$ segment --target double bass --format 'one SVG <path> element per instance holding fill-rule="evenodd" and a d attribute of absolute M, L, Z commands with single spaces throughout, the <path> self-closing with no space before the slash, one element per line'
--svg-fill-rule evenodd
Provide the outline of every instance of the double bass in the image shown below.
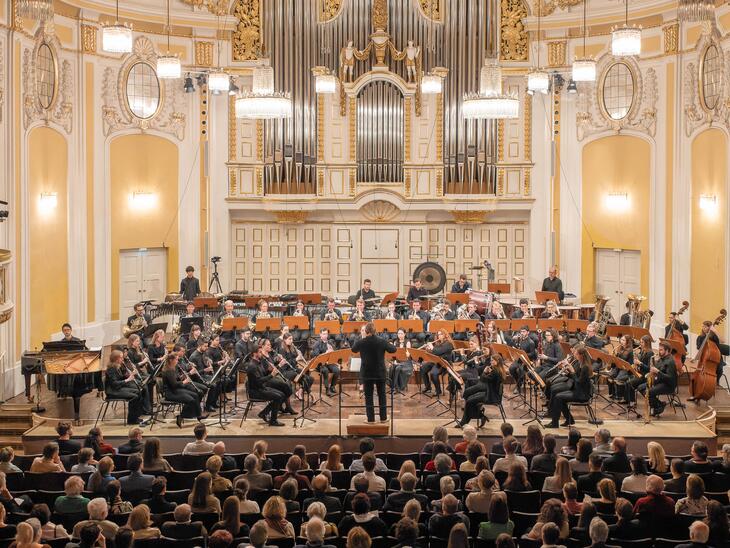
<path fill-rule="evenodd" d="M 672 321 L 670 329 L 666 339 L 674 341 L 686 349 L 686 345 L 684 337 L 681 330 L 677 329 L 676 326 L 677 319 L 689 308 L 689 302 L 684 300 L 681 307 L 677 312 L 675 317 Z M 684 366 L 683 359 L 686 354 L 686 350 L 684 353 L 677 352 L 673 354 L 678 375 L 684 374 Z"/>
<path fill-rule="evenodd" d="M 692 374 L 690 381 L 690 396 L 696 400 L 703 400 L 707 401 L 714 396 L 717 380 L 717 370 L 722 358 L 719 347 L 710 337 L 710 332 L 707 333 L 699 349 L 695 359 L 697 366 L 696 370 Z M 720 314 L 714 321 L 712 327 L 716 326 L 720 324 L 725 320 L 727 313 L 726 309 L 721 309 Z"/>

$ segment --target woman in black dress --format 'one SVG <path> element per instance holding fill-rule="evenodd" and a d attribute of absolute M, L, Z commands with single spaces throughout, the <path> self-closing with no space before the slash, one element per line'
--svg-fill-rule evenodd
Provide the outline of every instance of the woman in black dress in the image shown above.
<path fill-rule="evenodd" d="M 182 381 L 178 377 L 178 354 L 170 354 L 167 359 L 162 371 L 163 391 L 167 400 L 182 403 L 183 405 L 182 413 L 176 417 L 176 421 L 179 427 L 181 427 L 183 418 L 202 420 L 208 417 L 201 413 L 200 402 L 201 396 L 196 390 L 189 377 L 183 376 Z"/>
<path fill-rule="evenodd" d="M 480 409 L 480 405 L 485 404 L 497 404 L 501 402 L 503 390 L 503 383 L 507 373 L 502 356 L 498 354 L 491 355 L 490 365 L 485 368 L 479 378 L 479 381 L 474 385 L 465 389 L 464 394 L 465 406 L 463 416 L 458 426 L 462 427 L 469 423 L 472 419 L 479 418 L 480 422 L 479 427 L 482 427 L 487 420 L 486 416 Z"/>

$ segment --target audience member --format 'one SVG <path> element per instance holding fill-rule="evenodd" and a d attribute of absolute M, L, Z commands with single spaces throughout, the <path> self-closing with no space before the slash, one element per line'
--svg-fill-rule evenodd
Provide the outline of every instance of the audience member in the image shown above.
<path fill-rule="evenodd" d="M 105 537 L 100 527 L 94 523 L 89 523 L 79 530 L 79 534 L 78 536 L 79 542 L 71 542 L 66 544 L 66 548 L 93 548 L 97 546 L 105 547 Z"/>
<path fill-rule="evenodd" d="M 423 467 L 423 472 L 431 472 L 435 470 L 435 460 L 437 456 L 442 454 L 448 456 L 454 453 L 449 451 L 447 444 L 441 442 L 437 442 L 433 444 L 433 448 L 431 456 L 431 459 L 428 460 Z M 452 470 L 456 471 L 456 466 L 452 458 L 450 461 L 450 466 Z"/>
<path fill-rule="evenodd" d="M 489 471 L 489 459 L 485 456 L 481 456 L 477 459 L 475 467 L 474 477 L 468 479 L 464 487 L 465 491 L 478 490 L 478 486 L 477 479 L 479 475 L 482 471 Z M 497 482 L 494 484 L 498 487 Z"/>
<path fill-rule="evenodd" d="M 494 488 L 496 481 L 494 474 L 490 471 L 484 470 L 477 477 L 477 483 L 479 490 L 468 494 L 465 501 L 465 505 L 470 512 L 480 513 L 484 514 L 488 513 Z"/>
<path fill-rule="evenodd" d="M 314 502 L 320 502 L 325 505 L 328 513 L 337 512 L 342 511 L 342 506 L 340 500 L 336 497 L 327 495 L 330 486 L 328 478 L 323 474 L 319 474 L 313 478 L 311 483 L 312 493 L 313 496 L 304 500 L 302 510 L 306 512 L 309 505 Z"/>
<path fill-rule="evenodd" d="M 260 510 L 258 502 L 252 500 L 248 500 L 249 486 L 249 482 L 244 477 L 235 481 L 234 488 L 234 493 L 239 499 L 239 504 L 242 514 L 256 514 L 260 512 Z"/>
<path fill-rule="evenodd" d="M 316 518 L 321 520 L 324 524 L 325 534 L 326 538 L 339 536 L 337 525 L 331 522 L 326 522 L 327 511 L 325 506 L 320 502 L 313 502 L 307 507 L 306 514 L 309 520 Z M 301 536 L 307 538 L 306 526 L 302 525 L 301 530 Z"/>
<path fill-rule="evenodd" d="M 134 540 L 143 539 L 160 538 L 161 534 L 160 530 L 152 525 L 149 507 L 143 504 L 135 506 L 131 512 L 128 519 L 127 526 L 132 529 Z"/>
<path fill-rule="evenodd" d="M 341 460 L 341 447 L 336 444 L 332 444 L 329 449 L 326 460 L 319 464 L 319 470 L 339 471 L 344 470 L 344 466 Z"/>
<path fill-rule="evenodd" d="M 428 497 L 424 494 L 415 492 L 417 478 L 412 473 L 404 473 L 400 479 L 400 490 L 394 492 L 387 496 L 383 509 L 385 511 L 402 512 L 405 505 L 409 500 L 416 500 L 424 511 L 426 510 L 429 502 Z"/>
<path fill-rule="evenodd" d="M 60 455 L 70 455 L 77 454 L 81 448 L 81 443 L 71 439 L 73 432 L 73 428 L 70 422 L 62 421 L 56 424 L 56 431 L 58 435 L 55 441 L 58 446 Z"/>
<path fill-rule="evenodd" d="M 213 454 L 221 458 L 222 463 L 221 470 L 224 471 L 228 471 L 235 470 L 237 467 L 234 457 L 226 454 L 226 447 L 224 441 L 219 441 L 214 444 L 213 450 Z"/>
<path fill-rule="evenodd" d="M 8 524 L 5 522 L 6 516 L 6 511 L 4 505 L 0 504 L 0 540 L 4 540 L 13 538 L 16 533 L 16 526 L 12 524 Z"/>
<path fill-rule="evenodd" d="M 117 453 L 121 455 L 127 455 L 142 452 L 144 447 L 142 428 L 136 426 L 131 428 L 128 433 L 128 441 L 117 448 Z"/>
<path fill-rule="evenodd" d="M 512 535 L 514 528 L 514 524 L 509 518 L 509 513 L 506 495 L 504 492 L 495 492 L 491 498 L 488 510 L 488 520 L 480 524 L 478 532 L 478 538 L 485 540 L 492 540 L 504 533 Z"/>
<path fill-rule="evenodd" d="M 439 491 L 441 478 L 448 476 L 452 477 L 457 488 L 459 488 L 461 484 L 461 479 L 458 473 L 453 472 L 452 460 L 450 456 L 444 453 L 439 453 L 434 460 L 435 474 L 426 475 L 424 482 L 425 489 L 435 491 Z"/>
<path fill-rule="evenodd" d="M 268 529 L 265 520 L 258 520 L 251 528 L 249 537 L 250 543 L 249 545 L 243 544 L 239 544 L 238 548 L 246 548 L 249 546 L 255 548 L 274 548 L 265 544 L 268 539 Z"/>
<path fill-rule="evenodd" d="M 607 456 L 612 453 L 611 439 L 611 435 L 609 429 L 601 428 L 595 432 L 594 436 L 595 446 L 593 450 L 596 454 L 597 453 L 602 456 Z"/>
<path fill-rule="evenodd" d="M 41 537 L 41 527 L 39 521 L 35 518 L 30 518 L 25 521 L 20 523 L 16 527 L 16 535 L 14 544 L 14 548 L 50 548 L 49 545 L 40 543 Z"/>
<path fill-rule="evenodd" d="M 295 538 L 295 533 L 294 528 L 291 522 L 287 521 L 286 516 L 286 507 L 284 499 L 278 496 L 273 496 L 268 499 L 264 505 L 262 512 L 267 529 L 267 535 L 269 539 L 288 538 Z"/>
<path fill-rule="evenodd" d="M 636 540 L 646 538 L 647 532 L 645 528 L 637 518 L 636 520 L 631 502 L 623 498 L 619 498 L 616 503 L 616 512 L 617 519 L 616 523 L 609 525 L 609 538 L 616 540 Z"/>
<path fill-rule="evenodd" d="M 143 460 L 141 454 L 134 454 L 129 456 L 127 463 L 129 474 L 120 478 L 119 480 L 121 487 L 122 494 L 127 494 L 132 492 L 149 491 L 154 480 L 154 476 L 143 473 Z"/>
<path fill-rule="evenodd" d="M 589 493 L 596 493 L 598 483 L 603 479 L 613 479 L 610 474 L 601 471 L 602 458 L 600 454 L 594 451 L 589 458 L 589 470 L 588 474 L 579 476 L 577 480 L 577 486 L 580 492 L 584 494 Z"/>
<path fill-rule="evenodd" d="M 7 474 L 16 473 L 22 473 L 22 469 L 11 463 L 15 455 L 13 448 L 9 446 L 0 449 L 0 471 Z"/>
<path fill-rule="evenodd" d="M 648 477 L 646 462 L 643 457 L 636 455 L 631 458 L 630 464 L 631 466 L 631 474 L 623 479 L 621 486 L 621 491 L 627 492 L 642 493 L 646 493 L 646 481 Z"/>
<path fill-rule="evenodd" d="M 432 515 L 429 520 L 428 527 L 429 533 L 431 537 L 448 538 L 452 527 L 458 523 L 463 523 L 469 531 L 470 522 L 468 518 L 465 514 L 458 513 L 458 501 L 454 495 L 447 495 L 443 500 L 441 506 L 441 513 Z"/>
<path fill-rule="evenodd" d="M 453 454 L 455 452 L 448 442 L 448 430 L 443 426 L 438 426 L 433 429 L 432 437 L 432 441 L 426 443 L 419 453 L 429 455 L 433 454 L 434 444 L 439 443 L 444 443 L 449 454 Z"/>
<path fill-rule="evenodd" d="M 471 425 L 464 426 L 462 436 L 463 440 L 455 445 L 454 448 L 455 453 L 462 454 L 466 454 L 468 446 L 472 443 L 477 443 L 481 449 L 481 454 L 486 454 L 486 449 L 482 443 L 478 441 L 478 434 L 476 428 Z"/>
<path fill-rule="evenodd" d="M 117 534 L 114 538 L 114 548 L 132 548 L 134 539 L 133 532 L 129 527 L 125 525 L 119 528 Z"/>
<path fill-rule="evenodd" d="M 526 536 L 535 540 L 542 539 L 542 529 L 548 523 L 553 523 L 559 528 L 559 538 L 564 539 L 568 538 L 570 530 L 567 514 L 560 499 L 552 498 L 545 501 L 541 507 L 539 515 L 535 524 Z"/>
<path fill-rule="evenodd" d="M 563 506 L 567 514 L 570 516 L 580 515 L 584 503 L 577 501 L 578 495 L 578 491 L 576 483 L 573 481 L 569 481 L 563 485 L 562 489 L 564 501 Z"/>
<path fill-rule="evenodd" d="M 700 521 L 694 521 L 689 528 L 689 536 L 690 542 L 678 544 L 675 548 L 704 548 L 708 547 L 708 543 L 710 531 L 708 526 L 704 523 Z"/>
<path fill-rule="evenodd" d="M 494 443 L 491 448 L 490 453 L 504 455 L 505 453 L 504 445 L 504 441 L 508 438 L 513 437 L 514 429 L 512 425 L 507 422 L 503 422 L 500 426 L 500 431 L 503 439 Z M 515 452 L 517 454 L 521 453 L 521 445 L 515 440 L 516 445 Z"/>
<path fill-rule="evenodd" d="M 172 472 L 173 469 L 169 462 L 161 456 L 160 440 L 156 437 L 150 437 L 145 440 L 143 452 L 143 469 L 150 473 L 163 473 Z"/>
<path fill-rule="evenodd" d="M 180 504 L 174 509 L 173 513 L 174 521 L 168 521 L 162 524 L 160 529 L 163 537 L 181 540 L 207 536 L 207 531 L 201 521 L 191 522 L 192 510 L 189 504 Z"/>
<path fill-rule="evenodd" d="M 41 525 L 41 540 L 44 541 L 59 539 L 69 539 L 70 536 L 62 524 L 54 524 L 51 520 L 51 512 L 47 504 L 44 503 L 40 504 L 35 504 L 30 513 L 30 517 L 38 519 Z"/>
<path fill-rule="evenodd" d="M 619 548 L 619 547 L 610 545 L 606 543 L 609 531 L 608 526 L 605 521 L 598 517 L 594 517 L 589 526 L 589 535 L 591 543 L 588 548 Z"/>
<path fill-rule="evenodd" d="M 115 523 L 107 519 L 108 513 L 107 501 L 103 498 L 99 497 L 93 499 L 88 503 L 87 508 L 89 519 L 78 522 L 74 527 L 72 533 L 73 538 L 80 538 L 80 532 L 83 527 L 90 524 L 95 524 L 100 528 L 105 538 L 112 539 L 116 536 L 119 526 Z"/>
<path fill-rule="evenodd" d="M 372 544 L 370 535 L 361 527 L 355 527 L 347 534 L 346 545 L 345 543 L 346 548 L 371 548 L 371 544 Z"/>
<path fill-rule="evenodd" d="M 189 496 L 188 497 L 188 502 L 193 512 L 202 513 L 212 513 L 210 512 L 220 513 L 221 509 L 219 499 L 212 494 L 212 475 L 208 472 L 201 472 L 195 479 Z"/>
<path fill-rule="evenodd" d="M 363 493 L 369 497 L 372 510 L 378 510 L 382 508 L 383 502 L 381 494 L 379 492 L 369 491 L 369 483 L 368 478 L 360 474 L 356 474 L 354 481 L 354 491 L 350 491 L 346 494 L 343 506 L 345 508 L 351 508 L 353 498 L 359 493 Z"/>
<path fill-rule="evenodd" d="M 674 516 L 674 500 L 662 493 L 665 484 L 660 476 L 652 475 L 647 479 L 646 486 L 647 495 L 637 500 L 634 506 L 634 511 L 642 522 L 648 519 L 650 522 L 659 523 L 663 520 L 670 519 Z"/>
<path fill-rule="evenodd" d="M 221 514 L 221 520 L 216 523 L 211 529 L 211 533 L 221 530 L 227 531 L 234 537 L 243 537 L 249 535 L 249 526 L 241 522 L 240 517 L 241 516 L 239 499 L 233 495 L 226 498 L 223 504 Z"/>
<path fill-rule="evenodd" d="M 227 478 L 220 476 L 220 472 L 222 465 L 222 459 L 216 455 L 211 455 L 206 462 L 206 470 L 211 474 L 212 482 L 212 490 L 214 494 L 231 491 L 232 489 L 232 482 Z"/>
<path fill-rule="evenodd" d="M 398 521 L 395 526 L 395 536 L 397 543 L 394 548 L 425 548 L 425 546 L 421 546 L 418 540 L 419 534 L 418 524 L 409 518 L 405 517 Z"/>
<path fill-rule="evenodd" d="M 309 470 L 310 468 L 307 458 L 306 447 L 301 444 L 297 444 L 292 450 L 292 454 L 298 456 L 300 459 L 301 465 L 300 470 Z"/>
<path fill-rule="evenodd" d="M 274 478 L 274 488 L 280 488 L 285 481 L 290 478 L 294 479 L 297 483 L 299 489 L 310 489 L 310 482 L 308 478 L 298 472 L 301 468 L 301 459 L 295 455 L 291 455 L 286 464 L 285 473 Z"/>
<path fill-rule="evenodd" d="M 523 444 L 521 453 L 527 457 L 531 457 L 542 453 L 543 449 L 543 436 L 540 427 L 534 424 L 528 426 L 525 440 Z"/>
<path fill-rule="evenodd" d="M 114 470 L 114 460 L 110 457 L 106 456 L 101 458 L 97 464 L 96 469 L 87 480 L 86 489 L 94 494 L 106 494 L 107 485 L 115 479 L 111 472 Z"/>
<path fill-rule="evenodd" d="M 553 474 L 556 468 L 557 456 L 555 452 L 556 444 L 556 438 L 551 434 L 546 434 L 542 440 L 543 444 L 541 453 L 534 456 L 530 463 L 530 471 L 542 472 L 548 474 Z"/>
<path fill-rule="evenodd" d="M 371 537 L 387 536 L 387 529 L 386 525 L 378 516 L 377 512 L 371 512 L 370 500 L 365 494 L 357 494 L 352 501 L 352 514 L 345 515 L 338 524 L 338 530 L 340 535 L 344 536 L 348 534 L 351 529 L 357 526 L 362 527 Z"/>
<path fill-rule="evenodd" d="M 473 441 L 465 448 L 466 460 L 460 464 L 459 469 L 460 472 L 473 472 L 476 468 L 476 462 L 479 457 L 484 455 L 484 445 L 478 441 Z"/>
<path fill-rule="evenodd" d="M 292 478 L 289 478 L 281 484 L 279 491 L 279 495 L 284 501 L 287 514 L 296 513 L 300 512 L 301 509 L 298 500 L 299 488 L 296 480 Z"/>
<path fill-rule="evenodd" d="M 684 468 L 684 472 L 688 474 L 692 473 L 699 474 L 711 473 L 713 470 L 713 464 L 708 459 L 708 448 L 705 442 L 697 440 L 692 444 L 690 453 L 692 457 L 690 460 L 685 462 Z"/>
<path fill-rule="evenodd" d="M 512 536 L 505 533 L 501 533 L 495 541 L 495 548 L 516 548 L 516 545 Z"/>
<path fill-rule="evenodd" d="M 208 537 L 207 544 L 207 548 L 229 548 L 229 547 L 233 540 L 233 535 L 227 530 L 221 529 L 215 531 Z"/>
<path fill-rule="evenodd" d="M 115 450 L 112 445 L 105 442 L 102 431 L 100 427 L 92 427 L 89 431 L 83 442 L 83 446 L 92 448 L 94 452 L 94 458 L 98 460 L 104 455 L 108 454 L 115 455 Z"/>
<path fill-rule="evenodd" d="M 365 437 L 367 438 L 362 438 L 359 444 L 359 451 L 361 455 L 365 455 L 367 453 L 374 453 L 375 449 L 375 443 L 373 439 Z M 362 472 L 364 469 L 362 458 L 358 459 L 354 459 L 350 465 L 349 470 L 355 472 Z M 387 467 L 381 459 L 376 457 L 375 471 L 386 471 Z"/>
<path fill-rule="evenodd" d="M 564 545 L 558 545 L 557 543 L 560 537 L 560 530 L 556 524 L 552 523 L 547 523 L 542 529 L 542 538 L 541 536 L 542 543 L 541 548 L 565 548 Z"/>
<path fill-rule="evenodd" d="M 302 524 L 302 537 L 307 539 L 306 543 L 295 545 L 299 548 L 336 548 L 333 546 L 324 542 L 326 531 L 324 522 L 319 517 L 314 517 L 309 519 L 306 523 Z"/>
<path fill-rule="evenodd" d="M 707 506 L 707 515 L 702 522 L 708 525 L 710 531 L 709 536 L 708 544 L 713 547 L 730 546 L 730 523 L 728 519 L 728 515 L 721 503 L 715 500 L 710 500 Z"/>
<path fill-rule="evenodd" d="M 133 508 L 131 502 L 126 500 L 122 500 L 121 493 L 121 483 L 117 480 L 113 480 L 108 483 L 106 489 L 106 498 L 108 502 L 109 509 L 109 513 L 113 515 L 128 514 Z"/>
<path fill-rule="evenodd" d="M 683 493 L 686 489 L 686 485 L 687 475 L 684 474 L 684 461 L 679 458 L 674 458 L 671 462 L 670 471 L 673 478 L 665 481 L 665 491 L 671 493 Z"/>
<path fill-rule="evenodd" d="M 498 472 L 508 472 L 512 463 L 517 462 L 522 463 L 526 470 L 528 464 L 527 459 L 523 456 L 517 455 L 517 451 L 520 446 L 515 438 L 510 435 L 503 439 L 503 454 L 506 456 L 497 459 L 492 469 L 495 474 Z"/>
<path fill-rule="evenodd" d="M 273 468 L 273 461 L 267 456 L 268 444 L 265 440 L 257 440 L 254 444 L 252 448 L 252 453 L 259 461 L 259 470 L 263 471 L 267 471 Z"/>
<path fill-rule="evenodd" d="M 439 485 L 439 490 L 441 498 L 431 501 L 431 509 L 435 512 L 441 512 L 441 504 L 444 497 L 449 494 L 454 494 L 455 490 L 456 490 L 454 481 L 451 476 L 446 475 L 446 476 L 441 477 Z M 459 512 L 463 511 L 463 506 L 460 500 L 457 499 L 458 503 L 457 511 Z"/>
<path fill-rule="evenodd" d="M 54 512 L 61 514 L 75 514 L 86 513 L 89 499 L 83 496 L 84 483 L 82 478 L 78 476 L 70 476 L 64 483 L 64 495 L 57 498 L 54 504 Z"/>
<path fill-rule="evenodd" d="M 591 500 L 596 508 L 597 512 L 604 514 L 613 514 L 615 511 L 615 504 L 617 499 L 615 482 L 611 479 L 605 478 L 598 482 L 597 489 L 599 498 Z"/>
<path fill-rule="evenodd" d="M 77 474 L 92 473 L 96 471 L 96 462 L 93 457 L 94 456 L 92 448 L 82 448 L 78 454 L 78 463 L 72 466 L 71 473 Z"/>
<path fill-rule="evenodd" d="M 248 454 L 244 460 L 244 474 L 237 476 L 234 480 L 234 484 L 240 479 L 247 479 L 249 486 L 251 492 L 268 490 L 273 488 L 273 480 L 270 474 L 262 472 L 260 468 L 261 461 L 255 454 Z"/>
<path fill-rule="evenodd" d="M 354 491 L 354 482 L 356 477 L 361 476 L 367 478 L 369 485 L 368 491 L 384 492 L 386 489 L 386 484 L 385 479 L 375 474 L 375 472 L 377 465 L 377 460 L 374 453 L 368 452 L 363 455 L 361 460 L 363 468 L 363 472 L 355 475 L 352 479 L 350 489 Z"/>
<path fill-rule="evenodd" d="M 570 426 L 567 441 L 565 446 L 561 447 L 560 452 L 560 456 L 570 457 L 574 457 L 577 452 L 577 445 L 581 438 L 582 437 L 580 432 L 577 428 Z"/>
<path fill-rule="evenodd" d="M 648 463 L 648 470 L 650 473 L 659 475 L 667 473 L 669 469 L 669 463 L 662 445 L 655 441 L 651 441 L 647 443 Z"/>
<path fill-rule="evenodd" d="M 601 469 L 606 472 L 617 473 L 627 473 L 631 471 L 630 461 L 626 451 L 626 442 L 624 438 L 616 436 L 613 440 L 611 444 L 612 453 L 607 457 L 603 461 Z"/>
<path fill-rule="evenodd" d="M 35 458 L 31 465 L 30 472 L 37 473 L 60 472 L 66 471 L 60 458 L 59 447 L 56 442 L 49 442 L 44 445 L 41 456 Z"/>
<path fill-rule="evenodd" d="M 163 476 L 159 476 L 154 479 L 150 489 L 151 494 L 150 498 L 144 500 L 141 502 L 149 507 L 152 514 L 162 514 L 174 511 L 177 505 L 175 502 L 166 500 L 165 496 L 167 488 L 167 479 Z"/>
<path fill-rule="evenodd" d="M 447 548 L 469 548 L 470 545 L 469 540 L 469 533 L 464 523 L 456 523 L 451 529 L 448 538 Z"/>
<path fill-rule="evenodd" d="M 520 462 L 513 462 L 510 466 L 507 478 L 502 486 L 504 490 L 519 492 L 532 490 L 532 486 L 527 478 L 526 471 L 526 467 Z"/>
<path fill-rule="evenodd" d="M 0 504 L 4 506 L 6 511 L 10 513 L 28 512 L 33 505 L 32 501 L 28 495 L 16 496 L 10 493 L 7 487 L 7 477 L 5 473 L 0 472 Z"/>
<path fill-rule="evenodd" d="M 581 513 L 577 525 L 570 530 L 570 538 L 576 539 L 580 542 L 579 546 L 584 546 L 590 543 L 589 531 L 589 527 L 592 519 L 597 516 L 596 508 L 592 502 L 588 501 L 584 501 Z"/>
<path fill-rule="evenodd" d="M 571 468 L 573 474 L 584 474 L 589 472 L 590 466 L 589 462 L 593 449 L 590 441 L 584 438 L 577 442 L 577 450 L 574 458 L 570 460 Z"/>
<path fill-rule="evenodd" d="M 188 455 L 200 455 L 209 454 L 213 452 L 214 443 L 210 442 L 206 440 L 208 434 L 206 425 L 199 421 L 195 426 L 193 430 L 195 441 L 186 444 L 181 454 Z"/>

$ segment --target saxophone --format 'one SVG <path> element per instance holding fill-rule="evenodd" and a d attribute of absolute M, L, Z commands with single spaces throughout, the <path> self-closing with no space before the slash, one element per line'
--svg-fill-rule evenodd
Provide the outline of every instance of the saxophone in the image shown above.
<path fill-rule="evenodd" d="M 147 327 L 147 322 L 144 316 L 136 316 L 132 321 L 129 326 L 124 326 L 122 332 L 124 337 L 129 337 L 129 335 L 136 333 L 143 330 Z"/>

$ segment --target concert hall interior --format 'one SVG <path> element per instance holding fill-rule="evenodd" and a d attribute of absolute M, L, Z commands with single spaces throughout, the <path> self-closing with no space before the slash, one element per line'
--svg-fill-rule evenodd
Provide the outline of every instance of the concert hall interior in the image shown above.
<path fill-rule="evenodd" d="M 0 503 L 0 548 L 63 547 L 50 518 L 81 548 L 106 547 L 132 542 L 117 525 L 132 527 L 135 545 L 160 536 L 170 545 L 359 547 L 628 546 L 730 546 L 730 380 L 723 370 L 730 348 L 726 307 L 730 293 L 730 3 L 712 0 L 0 0 Z M 144 453 L 143 471 L 166 478 L 170 501 L 193 506 L 193 519 L 230 533 L 201 541 L 162 525 L 164 511 L 151 511 L 157 533 L 147 531 L 150 500 L 158 507 L 160 482 L 123 486 L 120 500 L 106 484 L 140 464 L 124 454 Z M 322 471 L 339 499 L 336 512 L 327 505 L 325 544 L 304 538 L 311 515 L 292 501 L 321 495 Z M 86 498 L 106 497 L 111 521 L 78 525 L 102 504 L 73 505 L 82 476 Z M 392 490 L 423 505 L 415 524 L 390 502 Z M 357 475 L 375 459 L 375 472 L 360 495 Z M 266 487 L 234 483 L 240 476 L 266 475 Z M 404 470 L 417 476 L 415 497 L 405 496 Z M 232 507 L 252 515 L 240 529 Z M 278 516 L 291 483 L 300 485 Z M 211 482 L 218 506 L 204 497 Z M 256 537 L 265 523 L 269 541 Z"/>

